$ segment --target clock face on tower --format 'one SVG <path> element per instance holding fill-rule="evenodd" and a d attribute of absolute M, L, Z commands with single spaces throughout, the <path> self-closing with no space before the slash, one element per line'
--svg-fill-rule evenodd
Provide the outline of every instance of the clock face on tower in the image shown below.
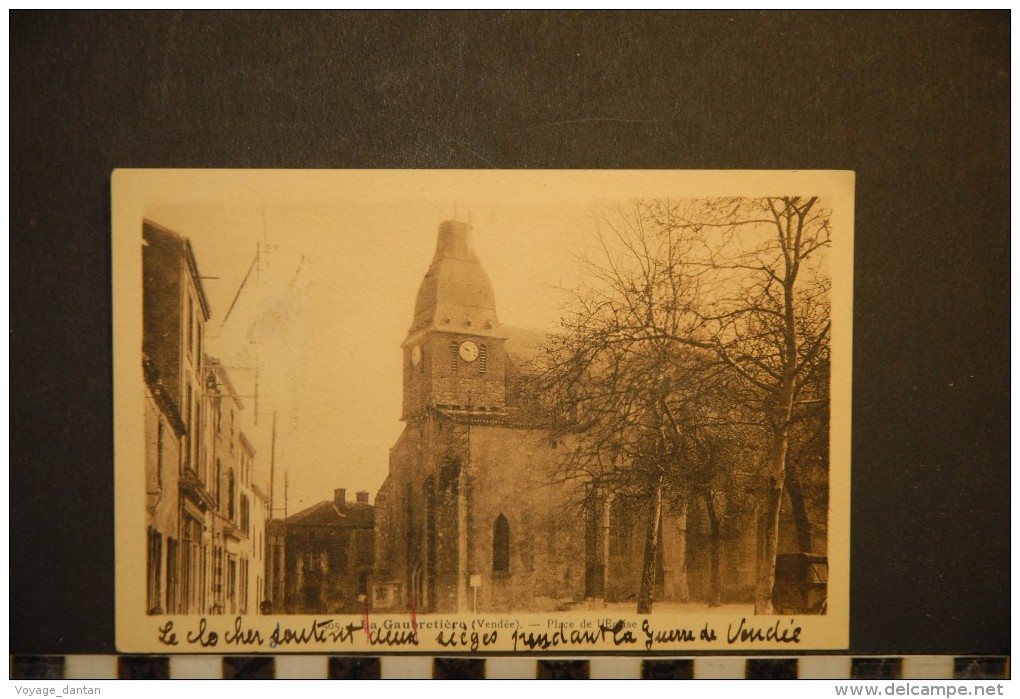
<path fill-rule="evenodd" d="M 465 362 L 472 362 L 477 359 L 479 352 L 478 346 L 472 341 L 469 340 L 462 343 L 459 347 L 459 355 Z"/>

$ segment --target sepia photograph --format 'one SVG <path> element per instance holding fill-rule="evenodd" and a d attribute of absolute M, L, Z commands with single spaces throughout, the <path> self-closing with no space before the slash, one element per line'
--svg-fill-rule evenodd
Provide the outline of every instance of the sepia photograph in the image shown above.
<path fill-rule="evenodd" d="M 1010 670 L 1010 220 L 1010 14 L 999 11 L 773 11 L 402 12 L 13 12 L 11 16 L 10 369 L 10 679 L 52 681 L 58 692 L 103 679 L 361 678 L 824 679 L 835 681 L 1002 680 Z"/>
<path fill-rule="evenodd" d="M 827 171 L 315 171 L 117 170 L 112 178 L 118 649 L 133 652 L 620 652 L 838 649 L 848 646 L 851 347 L 854 173 Z"/>

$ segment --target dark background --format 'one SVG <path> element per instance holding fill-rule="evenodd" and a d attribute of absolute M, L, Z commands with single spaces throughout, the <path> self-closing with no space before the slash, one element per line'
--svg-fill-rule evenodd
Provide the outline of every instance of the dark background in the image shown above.
<path fill-rule="evenodd" d="M 10 454 L 10 648 L 12 654 L 114 652 L 114 571 L 109 177 L 114 167 L 327 168 L 660 168 L 845 169 L 856 170 L 851 626 L 852 654 L 1008 654 L 1010 649 L 1009 378 L 1009 13 L 406 13 L 402 14 L 10 13 Z"/>

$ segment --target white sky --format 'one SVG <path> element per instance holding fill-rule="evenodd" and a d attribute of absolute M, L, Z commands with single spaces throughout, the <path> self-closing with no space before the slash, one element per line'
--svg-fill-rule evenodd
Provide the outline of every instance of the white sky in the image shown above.
<path fill-rule="evenodd" d="M 334 488 L 369 491 L 373 499 L 388 472 L 388 451 L 401 432 L 401 343 L 410 324 L 417 290 L 432 258 L 439 222 L 455 217 L 473 223 L 473 246 L 493 283 L 499 319 L 503 324 L 549 330 L 557 327 L 565 289 L 583 282 L 575 258 L 591 245 L 592 214 L 600 204 L 638 197 L 773 193 L 779 173 L 546 171 L 209 171 L 143 171 L 138 178 L 146 217 L 191 239 L 213 315 L 207 327 L 207 351 L 222 359 L 246 405 L 247 432 L 257 447 L 257 477 L 268 484 L 272 411 L 277 413 L 275 501 L 282 504 L 286 471 L 289 515 L 331 496 Z M 225 325 L 223 319 L 254 257 L 257 245 L 268 246 Z M 254 426 L 254 366 L 258 366 L 259 417 Z M 820 173 L 809 173 L 802 179 L 816 190 Z M 786 173 L 784 181 L 799 181 L 799 174 Z"/>
<path fill-rule="evenodd" d="M 213 315 L 207 327 L 206 351 L 222 359 L 244 401 L 248 433 L 256 444 L 259 479 L 268 482 L 272 410 L 277 412 L 275 501 L 281 504 L 286 470 L 289 514 L 332 496 L 333 488 L 346 487 L 351 500 L 356 490 L 378 491 L 388 470 L 388 451 L 401 432 L 401 343 L 410 324 L 417 290 L 432 258 L 439 222 L 454 216 L 473 222 L 473 245 L 493 283 L 501 323 L 552 330 L 557 325 L 563 295 L 557 288 L 581 282 L 570 251 L 581 251 L 591 230 L 586 218 L 594 208 L 592 203 L 498 202 L 476 193 L 451 193 L 447 197 L 382 201 L 345 198 L 314 202 L 217 202 L 153 203 L 146 207 L 146 217 L 191 239 Z M 262 246 L 261 264 L 251 274 L 225 325 L 223 319 L 253 260 L 257 245 Z M 258 370 L 259 417 L 254 426 L 255 365 Z"/>

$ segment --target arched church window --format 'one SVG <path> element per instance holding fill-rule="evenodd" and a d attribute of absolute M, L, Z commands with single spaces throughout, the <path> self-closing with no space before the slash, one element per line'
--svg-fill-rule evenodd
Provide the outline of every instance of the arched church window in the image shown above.
<path fill-rule="evenodd" d="M 478 363 L 479 361 L 479 370 L 482 374 L 486 373 L 487 365 L 487 350 L 485 344 L 479 346 Z"/>
<path fill-rule="evenodd" d="M 508 573 L 510 566 L 510 533 L 508 519 L 501 513 L 496 519 L 493 526 L 493 564 L 492 568 L 494 573 Z"/>

